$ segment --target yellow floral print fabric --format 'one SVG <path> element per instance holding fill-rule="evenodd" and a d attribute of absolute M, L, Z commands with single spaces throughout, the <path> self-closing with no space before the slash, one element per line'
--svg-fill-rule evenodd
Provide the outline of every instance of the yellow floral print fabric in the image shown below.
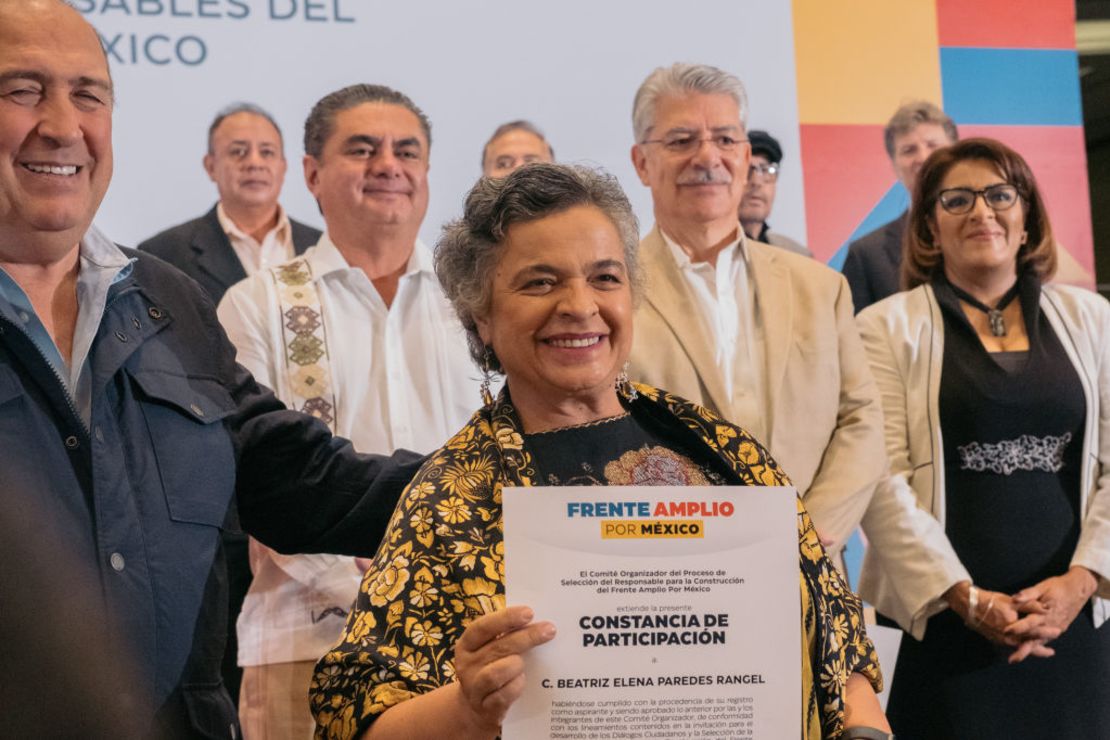
<path fill-rule="evenodd" d="M 442 448 L 431 455 L 402 496 L 383 541 L 363 582 L 339 644 L 319 661 L 310 688 L 311 706 L 318 725 L 317 738 L 334 739 L 357 737 L 380 714 L 396 704 L 454 681 L 453 647 L 473 618 L 504 608 L 504 568 L 501 511 L 501 486 L 534 486 L 536 473 L 523 442 L 519 421 L 505 394 L 482 410 Z M 798 517 L 803 659 L 803 738 L 839 738 L 843 729 L 843 691 L 849 674 L 859 671 L 880 691 L 881 679 L 876 653 L 864 630 L 861 605 L 826 556 L 806 511 L 798 500 Z M 722 420 L 707 410 L 653 388 L 638 385 L 639 398 L 625 401 L 634 415 L 651 416 L 700 443 L 708 458 L 718 457 L 733 475 L 730 483 L 742 485 L 790 485 L 786 476 L 762 446 L 741 429 Z"/>

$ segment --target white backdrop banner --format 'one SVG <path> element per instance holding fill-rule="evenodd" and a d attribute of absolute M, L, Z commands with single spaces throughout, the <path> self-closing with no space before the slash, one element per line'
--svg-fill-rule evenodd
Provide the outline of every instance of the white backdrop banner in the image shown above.
<path fill-rule="evenodd" d="M 459 215 L 464 195 L 480 173 L 480 149 L 496 125 L 525 117 L 545 131 L 560 161 L 602 166 L 621 179 L 646 232 L 653 222 L 649 195 L 630 164 L 632 97 L 651 69 L 678 61 L 707 62 L 737 74 L 749 88 L 750 127 L 767 129 L 783 143 L 784 163 L 773 220 L 776 229 L 801 239 L 805 235 L 791 3 L 717 0 L 682 5 L 654 0 L 615 2 L 576 0 L 547 4 L 486 0 L 384 3 L 371 0 L 74 0 L 74 4 L 99 31 L 110 59 L 118 97 L 115 124 L 116 172 L 97 224 L 118 241 L 131 245 L 169 226 L 202 214 L 216 201 L 216 191 L 201 167 L 208 125 L 218 109 L 241 99 L 271 110 L 283 130 L 290 167 L 281 201 L 294 217 L 322 227 L 318 211 L 304 185 L 301 167 L 303 122 L 312 105 L 326 93 L 355 82 L 386 84 L 408 94 L 432 119 L 431 200 L 421 237 L 432 245 L 443 222 Z"/>

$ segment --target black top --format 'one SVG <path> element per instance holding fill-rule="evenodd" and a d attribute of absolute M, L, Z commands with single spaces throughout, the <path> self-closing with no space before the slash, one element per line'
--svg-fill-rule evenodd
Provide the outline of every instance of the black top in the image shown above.
<path fill-rule="evenodd" d="M 1010 593 L 1067 570 L 1079 536 L 1079 490 L 1086 405 L 1081 383 L 1060 341 L 1039 308 L 1039 283 L 1026 279 L 1019 294 L 1030 345 L 1029 352 L 988 353 L 968 321 L 948 283 L 941 280 L 934 286 L 945 324 L 945 344 L 939 402 L 946 480 L 946 533 L 977 585 Z"/>
<path fill-rule="evenodd" d="M 656 429 L 645 426 L 627 414 L 581 425 L 524 435 L 525 448 L 531 453 L 541 481 L 547 485 L 658 485 L 691 486 L 724 485 L 724 479 L 705 462 L 696 461 L 703 456 L 691 454 L 681 440 L 669 438 Z"/>

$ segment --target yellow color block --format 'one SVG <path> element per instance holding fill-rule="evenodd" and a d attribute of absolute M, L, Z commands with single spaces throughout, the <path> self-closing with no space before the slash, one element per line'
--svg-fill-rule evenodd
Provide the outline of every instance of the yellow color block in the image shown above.
<path fill-rule="evenodd" d="M 793 0 L 793 7 L 799 117 L 802 124 L 884 124 L 899 105 L 912 99 L 925 99 L 938 104 L 942 102 L 935 0 Z"/>

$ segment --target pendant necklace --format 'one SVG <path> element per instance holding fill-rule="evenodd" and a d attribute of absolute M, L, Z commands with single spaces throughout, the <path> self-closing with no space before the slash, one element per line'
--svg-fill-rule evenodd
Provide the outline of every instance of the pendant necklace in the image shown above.
<path fill-rule="evenodd" d="M 1015 281 L 1014 285 L 1003 295 L 994 308 L 988 306 L 954 284 L 949 281 L 949 285 L 956 296 L 961 300 L 986 314 L 988 318 L 991 334 L 995 337 L 1004 337 L 1007 333 L 1007 329 L 1002 311 L 1015 299 L 1019 292 L 1019 284 Z"/>

